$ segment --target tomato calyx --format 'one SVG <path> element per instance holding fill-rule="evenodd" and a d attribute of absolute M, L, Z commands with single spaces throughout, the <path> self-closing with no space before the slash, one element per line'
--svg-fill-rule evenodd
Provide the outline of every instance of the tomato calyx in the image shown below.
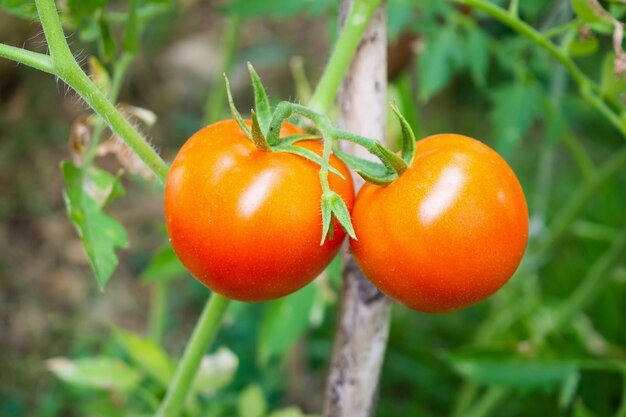
<path fill-rule="evenodd" d="M 321 205 L 323 225 L 322 245 L 327 237 L 332 237 L 335 219 L 352 239 L 356 239 L 349 212 L 342 198 L 330 189 L 328 177 L 330 173 L 344 179 L 343 175 L 330 164 L 331 151 L 335 142 L 339 140 L 345 140 L 364 147 L 368 152 L 380 160 L 380 163 L 362 159 L 336 149 L 333 153 L 347 165 L 368 182 L 381 185 L 389 184 L 401 175 L 410 165 L 415 155 L 415 137 L 407 121 L 400 113 L 396 106 L 392 104 L 392 109 L 399 119 L 402 129 L 402 149 L 399 155 L 385 147 L 377 140 L 334 128 L 328 116 L 312 110 L 305 106 L 287 101 L 281 102 L 272 110 L 266 91 L 258 75 L 252 66 L 248 62 L 248 68 L 254 92 L 255 108 L 251 112 L 251 124 L 248 126 L 234 104 L 228 80 L 225 75 L 225 80 L 228 100 L 232 115 L 241 129 L 261 152 L 284 152 L 296 154 L 315 163 L 320 166 L 320 182 L 322 189 Z M 311 135 L 292 135 L 280 138 L 281 126 L 286 120 L 295 116 L 304 117 L 311 122 L 317 134 Z M 323 156 L 295 144 L 299 141 L 309 139 L 320 139 L 323 143 Z"/>

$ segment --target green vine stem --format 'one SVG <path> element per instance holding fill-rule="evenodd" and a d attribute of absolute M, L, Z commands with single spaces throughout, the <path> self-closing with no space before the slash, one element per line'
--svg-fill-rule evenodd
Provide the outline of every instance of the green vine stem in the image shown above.
<path fill-rule="evenodd" d="M 309 108 L 326 113 L 331 109 L 334 99 L 344 75 L 354 56 L 363 34 L 376 10 L 381 2 L 381 0 L 354 0 L 353 4 L 344 26 L 336 42 L 331 56 L 309 103 Z"/>
<path fill-rule="evenodd" d="M 626 121 L 620 117 L 598 93 L 599 89 L 598 85 L 585 75 L 582 71 L 566 53 L 552 42 L 549 37 L 542 34 L 513 14 L 504 9 L 485 0 L 452 0 L 455 2 L 467 5 L 482 11 L 502 22 L 548 52 L 563 65 L 569 72 L 578 86 L 581 96 L 608 120 L 622 135 L 626 140 Z"/>
<path fill-rule="evenodd" d="M 134 58 L 134 54 L 125 51 L 120 58 L 116 62 L 114 66 L 111 86 L 108 98 L 111 103 L 116 103 L 121 89 L 122 82 L 127 71 Z M 97 122 L 96 122 L 89 147 L 85 155 L 84 162 L 84 167 L 87 167 L 91 164 L 97 153 L 99 143 L 105 128 L 105 122 L 102 118 L 98 118 Z"/>
<path fill-rule="evenodd" d="M 36 0 L 36 4 L 50 52 L 50 59 L 52 67 L 51 73 L 55 74 L 82 97 L 88 105 L 92 108 L 148 167 L 152 170 L 159 181 L 164 182 L 167 176 L 168 167 L 158 154 L 119 112 L 100 89 L 98 89 L 77 63 L 68 46 L 59 18 L 54 0 Z M 29 64 L 37 64 L 42 67 L 46 60 L 41 59 L 37 60 L 33 54 L 21 55 L 22 58 L 29 57 Z"/>
<path fill-rule="evenodd" d="M 165 397 L 155 417 L 177 417 L 184 404 L 195 377 L 198 368 L 203 357 L 213 342 L 219 326 L 224 316 L 230 301 L 229 299 L 213 292 L 198 321 L 188 342 L 173 379 L 169 386 Z"/>
<path fill-rule="evenodd" d="M 54 70 L 51 59 L 49 55 L 34 52 L 0 43 L 0 56 L 31 67 L 47 73 L 54 74 Z"/>

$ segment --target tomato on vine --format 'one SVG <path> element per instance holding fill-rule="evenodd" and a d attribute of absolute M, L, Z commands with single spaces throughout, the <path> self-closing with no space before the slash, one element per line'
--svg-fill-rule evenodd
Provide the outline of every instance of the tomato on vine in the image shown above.
<path fill-rule="evenodd" d="M 497 153 L 477 140 L 454 134 L 440 134 L 418 141 L 415 146 L 415 156 L 407 170 L 391 183 L 384 186 L 366 184 L 357 197 L 352 213 L 352 221 L 358 240 L 351 239 L 352 253 L 365 274 L 382 292 L 410 308 L 427 312 L 451 312 L 481 301 L 503 286 L 514 273 L 522 258 L 528 238 L 528 211 L 523 191 L 513 171 Z"/>
<path fill-rule="evenodd" d="M 165 192 L 165 210 L 166 224 L 173 248 L 184 265 L 196 278 L 213 291 L 230 298 L 242 301 L 262 301 L 274 299 L 296 291 L 321 273 L 337 253 L 345 236 L 343 229 L 336 223 L 331 233 L 321 244 L 323 230 L 320 203 L 322 195 L 318 164 L 292 153 L 258 149 L 234 119 L 211 124 L 193 135 L 179 151 L 169 172 Z M 347 167 L 331 154 L 330 166 L 341 173 L 344 178 L 332 172 L 328 176 L 329 188 L 341 197 L 349 210 L 354 202 L 353 184 Z M 315 140 L 296 141 L 295 146 L 322 155 L 322 142 Z M 305 134 L 300 128 L 283 122 L 280 136 Z"/>

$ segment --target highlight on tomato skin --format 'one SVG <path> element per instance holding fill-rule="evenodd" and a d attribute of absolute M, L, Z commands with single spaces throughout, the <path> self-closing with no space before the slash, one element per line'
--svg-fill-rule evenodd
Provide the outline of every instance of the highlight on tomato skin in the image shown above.
<path fill-rule="evenodd" d="M 345 237 L 343 229 L 336 224 L 332 239 L 328 239 L 321 246 L 322 224 L 320 204 L 321 190 L 318 165 L 298 155 L 258 150 L 234 120 L 226 120 L 206 127 L 192 136 L 179 151 L 171 167 L 165 187 L 165 214 L 167 228 L 174 251 L 191 274 L 211 290 L 232 299 L 251 302 L 272 300 L 296 291 L 307 284 L 323 271 L 337 253 Z M 331 172 L 329 179 L 331 189 L 340 195 L 350 211 L 354 201 L 354 189 L 348 168 L 336 156 L 331 156 L 331 165 L 342 173 L 344 180 Z M 322 143 L 313 139 L 296 143 L 321 155 Z M 280 136 L 305 133 L 296 126 L 285 123 Z"/>
<path fill-rule="evenodd" d="M 442 313 L 456 311 L 481 301 L 493 294 L 511 278 L 523 257 L 528 238 L 528 210 L 522 187 L 509 165 L 493 150 L 475 139 L 455 134 L 439 134 L 416 142 L 416 153 L 412 164 L 400 177 L 387 186 L 365 185 L 358 194 L 352 213 L 352 220 L 358 239 L 350 241 L 351 251 L 364 273 L 380 290 L 391 298 L 415 310 L 433 313 Z"/>

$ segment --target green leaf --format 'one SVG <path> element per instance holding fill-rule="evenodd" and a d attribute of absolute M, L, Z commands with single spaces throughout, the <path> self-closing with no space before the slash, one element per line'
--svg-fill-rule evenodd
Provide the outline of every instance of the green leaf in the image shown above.
<path fill-rule="evenodd" d="M 116 184 L 120 179 L 103 171 L 91 169 L 84 178 L 82 170 L 65 160 L 61 165 L 66 188 L 64 195 L 68 215 L 75 226 L 81 239 L 91 265 L 94 271 L 99 284 L 102 288 L 108 281 L 119 262 L 114 249 L 128 247 L 128 241 L 125 229 L 120 223 L 107 215 L 102 210 L 103 206 L 119 191 Z"/>
<path fill-rule="evenodd" d="M 579 402 L 576 406 L 574 410 L 573 417 L 597 417 L 597 414 L 594 413 L 590 410 L 581 402 Z"/>
<path fill-rule="evenodd" d="M 316 289 L 314 285 L 308 285 L 300 290 L 290 295 L 271 302 L 265 312 L 260 327 L 258 345 L 258 360 L 260 364 L 265 365 L 273 358 L 284 355 L 306 331 L 310 325 L 310 313 L 314 303 Z"/>
<path fill-rule="evenodd" d="M 419 83 L 420 99 L 425 102 L 429 100 L 443 89 L 449 83 L 456 68 L 460 67 L 464 59 L 462 50 L 459 46 L 459 41 L 453 27 L 446 27 L 441 30 L 437 31 L 427 43 L 425 50 L 421 53 L 419 63 Z"/>
<path fill-rule="evenodd" d="M 140 380 L 140 374 L 135 369 L 116 359 L 103 357 L 97 357 L 74 360 L 70 360 L 65 358 L 54 358 L 47 361 L 47 368 L 60 379 L 69 384 L 88 388 L 126 392 L 130 391 L 136 387 Z"/>
<path fill-rule="evenodd" d="M 134 362 L 138 364 L 141 368 L 157 381 L 161 383 L 163 387 L 167 387 L 173 375 L 174 369 L 172 362 L 163 348 L 150 340 L 133 333 L 118 328 L 114 328 L 114 333 L 119 343 Z"/>
<path fill-rule="evenodd" d="M 34 0 L 0 0 L 0 8 L 3 9 L 9 13 L 19 17 L 25 19 L 33 20 L 38 19 L 38 15 Z"/>
<path fill-rule="evenodd" d="M 489 37 L 480 29 L 473 24 L 472 29 L 468 29 L 466 43 L 469 68 L 470 74 L 475 85 L 482 88 L 486 83 L 489 61 Z"/>
<path fill-rule="evenodd" d="M 123 40 L 123 47 L 125 52 L 132 54 L 136 54 L 139 48 L 140 32 L 141 34 L 140 25 L 140 14 L 138 8 L 139 4 L 139 0 L 129 0 L 129 6 Z"/>
<path fill-rule="evenodd" d="M 594 54 L 599 48 L 599 43 L 598 39 L 594 36 L 590 36 L 589 38 L 583 40 L 578 38 L 569 44 L 569 49 L 570 55 L 575 56 L 585 56 Z"/>
<path fill-rule="evenodd" d="M 108 23 L 106 22 L 101 13 L 99 13 L 98 22 L 99 35 L 98 40 L 98 45 L 100 52 L 101 56 L 105 62 L 109 62 L 115 58 L 117 49 L 116 44 L 111 34 Z"/>
<path fill-rule="evenodd" d="M 240 393 L 237 401 L 238 417 L 263 417 L 267 411 L 267 403 L 262 389 L 257 385 L 249 385 Z"/>
<path fill-rule="evenodd" d="M 141 273 L 139 278 L 142 283 L 146 283 L 160 281 L 168 281 L 184 275 L 188 272 L 187 271 L 178 258 L 170 244 L 168 243 L 155 255 Z"/>
<path fill-rule="evenodd" d="M 405 2 L 389 1 L 387 4 L 387 23 L 388 39 L 392 41 L 396 40 L 402 32 L 412 26 L 416 19 L 416 7 L 413 5 Z"/>
<path fill-rule="evenodd" d="M 510 156 L 531 126 L 533 122 L 539 114 L 541 109 L 541 102 L 542 98 L 541 93 L 535 84 L 521 83 L 517 83 L 502 87 L 493 91 L 491 98 L 493 102 L 493 107 L 490 115 L 493 125 L 493 134 L 495 138 L 496 150 L 505 157 Z"/>
<path fill-rule="evenodd" d="M 571 2 L 573 10 L 579 19 L 586 23 L 590 23 L 605 22 L 605 18 L 595 9 L 589 0 L 572 0 Z"/>
<path fill-rule="evenodd" d="M 616 57 L 614 52 L 609 52 L 604 57 L 602 64 L 601 80 L 600 89 L 600 94 L 604 97 L 611 97 L 620 99 L 626 91 L 626 79 L 622 76 L 618 77 L 615 72 L 614 62 Z"/>
<path fill-rule="evenodd" d="M 275 17 L 282 19 L 305 13 L 314 16 L 318 16 L 337 6 L 335 0 L 308 0 L 304 1 L 282 0 L 266 0 L 262 1 L 254 0 L 233 0 L 228 3 L 225 9 L 229 14 L 235 14 L 245 18 L 267 16 Z"/>
<path fill-rule="evenodd" d="M 67 5 L 69 10 L 72 15 L 78 18 L 81 18 L 93 16 L 97 11 L 107 5 L 108 0 L 67 0 Z"/>
<path fill-rule="evenodd" d="M 205 355 L 202 360 L 194 381 L 194 390 L 205 395 L 210 395 L 216 391 L 229 385 L 233 379 L 237 370 L 239 363 L 237 356 L 230 350 L 224 347 L 219 347 L 216 352 L 210 355 Z"/>
<path fill-rule="evenodd" d="M 269 125 L 272 117 L 272 111 L 268 97 L 260 78 L 250 63 L 248 63 L 248 68 L 253 86 L 255 101 L 255 109 L 258 119 L 259 125 L 263 134 L 267 134 Z"/>
<path fill-rule="evenodd" d="M 462 376 L 478 383 L 516 388 L 521 390 L 544 389 L 550 389 L 563 384 L 570 378 L 578 372 L 575 362 L 562 360 L 532 359 L 517 357 L 511 354 L 503 354 L 489 352 L 489 354 L 467 355 L 452 356 L 448 358 L 454 370 Z"/>
<path fill-rule="evenodd" d="M 318 417 L 320 416 L 309 415 L 305 414 L 302 410 L 296 407 L 288 407 L 282 409 L 271 412 L 267 417 Z"/>

